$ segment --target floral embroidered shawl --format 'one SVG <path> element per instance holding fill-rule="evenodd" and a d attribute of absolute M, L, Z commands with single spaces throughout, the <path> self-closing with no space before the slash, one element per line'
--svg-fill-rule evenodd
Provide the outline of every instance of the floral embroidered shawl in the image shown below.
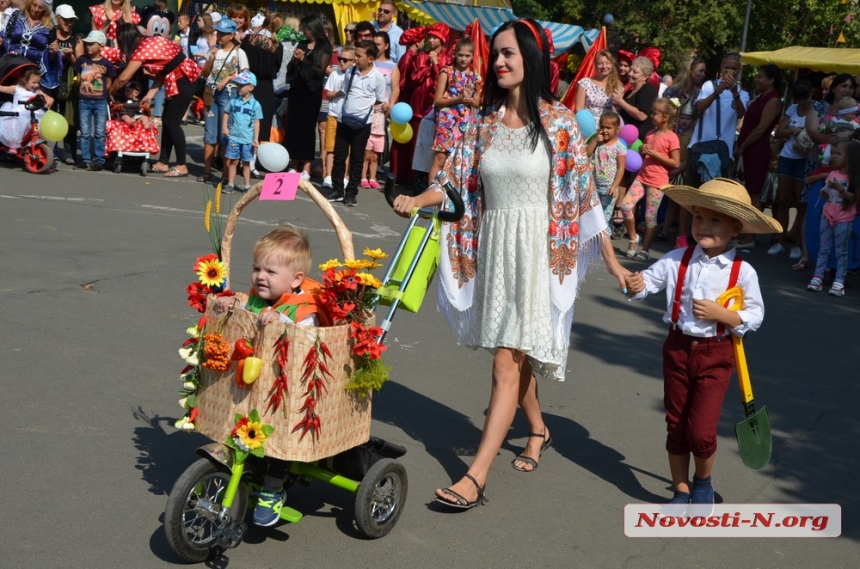
<path fill-rule="evenodd" d="M 551 296 L 556 315 L 569 315 L 588 264 L 599 257 L 606 223 L 590 170 L 586 149 L 574 114 L 560 102 L 540 101 L 541 123 L 550 142 L 552 171 L 548 190 L 550 219 L 548 235 Z M 438 191 L 448 182 L 460 190 L 467 212 L 459 224 L 443 224 L 442 236 L 443 242 L 440 264 L 440 300 L 446 297 L 452 308 L 462 312 L 471 309 L 476 271 L 480 269 L 477 258 L 479 233 L 483 207 L 483 188 L 480 173 L 481 156 L 490 146 L 505 112 L 505 106 L 500 104 L 474 116 L 461 143 L 455 149 L 430 187 Z M 500 258 L 491 262 L 505 262 Z"/>

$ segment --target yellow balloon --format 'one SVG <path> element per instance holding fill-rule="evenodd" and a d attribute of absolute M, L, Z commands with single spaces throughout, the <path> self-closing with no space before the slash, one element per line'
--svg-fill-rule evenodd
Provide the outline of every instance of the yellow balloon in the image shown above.
<path fill-rule="evenodd" d="M 392 136 L 396 142 L 403 144 L 408 143 L 412 139 L 413 135 L 413 130 L 411 124 L 407 123 L 401 125 L 396 123 L 392 125 Z"/>
<path fill-rule="evenodd" d="M 41 120 L 39 126 L 39 130 L 42 137 L 48 141 L 57 142 L 63 140 L 67 134 L 69 129 L 68 124 L 64 116 L 56 112 L 49 110 L 45 114 Z"/>

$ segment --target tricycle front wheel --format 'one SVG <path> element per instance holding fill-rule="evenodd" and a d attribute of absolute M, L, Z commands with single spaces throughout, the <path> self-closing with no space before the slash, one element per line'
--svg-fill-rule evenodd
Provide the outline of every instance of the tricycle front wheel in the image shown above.
<path fill-rule="evenodd" d="M 177 480 L 168 498 L 164 519 L 164 530 L 171 549 L 184 561 L 194 563 L 202 562 L 210 557 L 225 525 L 226 510 L 221 506 L 230 478 L 230 473 L 219 470 L 209 459 L 201 458 L 192 464 Z M 241 483 L 229 512 L 230 520 L 240 522 L 244 516 L 248 498 L 248 490 L 246 485 Z"/>
<path fill-rule="evenodd" d="M 373 465 L 362 480 L 357 493 L 355 507 L 355 517 L 358 529 L 365 536 L 372 539 L 380 538 L 388 534 L 396 524 L 404 508 L 408 490 L 408 480 L 405 468 L 399 463 L 392 459 L 385 458 L 380 460 Z"/>

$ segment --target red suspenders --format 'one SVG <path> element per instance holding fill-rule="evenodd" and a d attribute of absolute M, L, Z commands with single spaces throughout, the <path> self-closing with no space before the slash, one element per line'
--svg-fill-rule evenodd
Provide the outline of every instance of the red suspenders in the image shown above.
<path fill-rule="evenodd" d="M 672 307 L 672 321 L 673 327 L 677 328 L 677 322 L 679 317 L 682 292 L 688 266 L 693 254 L 695 247 L 690 245 L 684 253 L 680 264 L 676 286 L 675 296 Z M 736 286 L 742 262 L 740 253 L 736 251 L 735 259 L 733 261 L 727 290 Z M 717 336 L 725 336 L 725 325 L 719 324 L 717 330 Z"/>

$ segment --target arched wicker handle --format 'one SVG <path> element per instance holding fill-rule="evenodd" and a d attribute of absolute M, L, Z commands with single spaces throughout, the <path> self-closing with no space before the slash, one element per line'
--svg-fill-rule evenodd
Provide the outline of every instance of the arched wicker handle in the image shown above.
<path fill-rule="evenodd" d="M 352 235 L 330 202 L 320 194 L 314 186 L 305 180 L 300 180 L 299 188 L 313 200 L 331 224 L 336 233 L 344 260 L 354 260 L 354 252 Z M 226 268 L 227 282 L 228 288 L 230 281 L 230 268 L 232 241 L 236 225 L 241 213 L 245 207 L 260 195 L 264 183 L 260 182 L 249 189 L 236 203 L 228 216 L 221 244 L 221 258 Z"/>

